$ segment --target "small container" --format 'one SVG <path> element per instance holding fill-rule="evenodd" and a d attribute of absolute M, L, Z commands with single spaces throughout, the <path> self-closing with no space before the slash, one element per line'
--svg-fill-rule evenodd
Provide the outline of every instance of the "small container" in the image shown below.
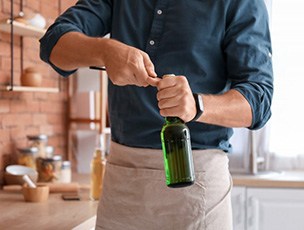
<path fill-rule="evenodd" d="M 48 200 L 49 194 L 49 187 L 45 185 L 39 185 L 35 188 L 32 188 L 27 185 L 24 185 L 22 189 L 22 191 L 24 198 L 26 202 L 44 202 Z"/>
<path fill-rule="evenodd" d="M 29 67 L 25 69 L 21 76 L 21 85 L 23 86 L 36 87 L 40 87 L 42 83 L 42 76 L 35 67 Z"/>
<path fill-rule="evenodd" d="M 52 146 L 46 146 L 45 149 L 45 157 L 48 158 L 52 158 L 54 155 L 54 147 Z"/>
<path fill-rule="evenodd" d="M 40 158 L 42 157 L 37 158 L 36 163 L 37 163 L 38 179 L 39 182 L 59 182 L 61 174 L 62 158 L 61 156 L 57 155 L 56 155 L 51 158 Z"/>
<path fill-rule="evenodd" d="M 46 158 L 47 157 L 46 150 L 47 143 L 48 139 L 48 136 L 43 134 L 39 134 L 41 135 L 28 135 L 27 137 L 30 142 L 30 146 L 33 147 L 37 147 L 39 151 L 38 153 L 38 157 Z"/>
<path fill-rule="evenodd" d="M 35 160 L 37 156 L 38 152 L 38 148 L 36 147 L 32 147 L 28 148 L 19 148 L 18 151 L 18 164 L 21 165 L 26 166 L 31 168 L 36 169 L 36 162 Z"/>
<path fill-rule="evenodd" d="M 70 161 L 64 161 L 62 162 L 61 171 L 60 182 L 65 183 L 70 183 L 72 179 L 72 176 L 71 165 Z"/>

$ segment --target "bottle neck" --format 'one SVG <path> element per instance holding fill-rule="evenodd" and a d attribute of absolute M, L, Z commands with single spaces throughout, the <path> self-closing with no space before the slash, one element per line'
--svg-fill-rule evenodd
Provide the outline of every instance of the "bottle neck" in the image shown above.
<path fill-rule="evenodd" d="M 175 123 L 184 123 L 183 120 L 179 119 L 181 118 L 175 117 L 166 117 L 165 120 L 167 124 L 170 123 L 170 124 Z"/>
<path fill-rule="evenodd" d="M 94 158 L 101 158 L 102 157 L 102 153 L 101 149 L 97 148 L 96 147 L 94 154 Z"/>

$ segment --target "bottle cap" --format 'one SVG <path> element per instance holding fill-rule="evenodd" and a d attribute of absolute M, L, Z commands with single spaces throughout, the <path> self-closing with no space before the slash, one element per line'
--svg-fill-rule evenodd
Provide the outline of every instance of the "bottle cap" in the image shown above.
<path fill-rule="evenodd" d="M 163 79 L 168 77 L 172 77 L 176 75 L 174 74 L 166 74 L 162 76 Z"/>

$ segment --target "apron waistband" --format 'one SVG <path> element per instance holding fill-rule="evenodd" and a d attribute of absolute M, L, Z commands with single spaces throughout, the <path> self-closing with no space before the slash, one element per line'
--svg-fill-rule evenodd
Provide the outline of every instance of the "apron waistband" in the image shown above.
<path fill-rule="evenodd" d="M 164 166 L 163 153 L 161 149 L 137 148 L 125 146 L 112 141 L 110 147 L 110 153 L 108 157 L 108 162 L 118 165 L 127 167 L 138 168 L 146 168 L 163 170 Z M 224 165 L 228 164 L 228 159 L 227 155 L 224 151 L 217 149 L 210 149 L 206 150 L 192 150 L 195 171 L 205 171 L 213 162 L 217 164 L 222 161 Z M 209 166 L 203 163 L 208 162 Z"/>

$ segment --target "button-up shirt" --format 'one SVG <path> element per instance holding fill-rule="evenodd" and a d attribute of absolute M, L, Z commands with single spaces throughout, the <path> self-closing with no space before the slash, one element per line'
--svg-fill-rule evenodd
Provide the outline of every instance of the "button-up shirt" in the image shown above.
<path fill-rule="evenodd" d="M 263 126 L 271 116 L 270 108 L 273 90 L 273 84 L 270 37 L 268 23 L 268 16 L 264 0 L 96 0 L 80 0 L 57 19 L 41 40 L 41 58 L 52 65 L 64 77 L 74 72 L 63 71 L 49 62 L 50 53 L 58 40 L 63 34 L 72 31 L 77 31 L 93 37 L 99 37 L 109 34 L 112 38 L 145 51 L 150 57 L 155 66 L 156 72 L 159 76 L 169 73 L 186 76 L 193 92 L 203 94 L 220 94 L 230 89 L 234 89 L 240 92 L 247 100 L 251 106 L 253 120 L 250 129 L 257 129 Z M 132 147 L 161 148 L 160 131 L 165 119 L 160 116 L 156 97 L 157 89 L 150 86 L 146 88 L 134 86 L 118 86 L 109 81 L 108 92 L 110 121 L 113 141 Z M 191 135 L 192 147 L 196 149 L 218 148 L 228 152 L 230 148 L 229 139 L 234 131 L 230 128 L 198 122 L 188 122 Z"/>

